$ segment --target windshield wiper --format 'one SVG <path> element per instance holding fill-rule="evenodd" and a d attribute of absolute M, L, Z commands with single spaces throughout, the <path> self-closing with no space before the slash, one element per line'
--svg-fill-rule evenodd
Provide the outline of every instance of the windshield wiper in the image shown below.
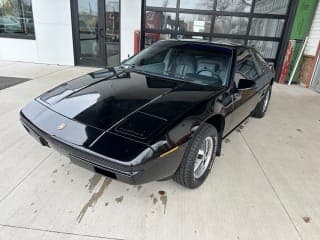
<path fill-rule="evenodd" d="M 121 67 L 125 69 L 131 68 L 132 69 L 136 67 L 136 65 L 134 64 L 125 63 L 120 66 Z"/>
<path fill-rule="evenodd" d="M 90 74 L 93 78 L 106 77 L 114 77 L 119 78 L 120 76 L 123 72 L 124 71 L 118 71 L 114 68 L 116 67 L 108 67 L 108 68 L 101 70 L 91 73 Z M 109 74 L 111 75 L 108 75 Z"/>

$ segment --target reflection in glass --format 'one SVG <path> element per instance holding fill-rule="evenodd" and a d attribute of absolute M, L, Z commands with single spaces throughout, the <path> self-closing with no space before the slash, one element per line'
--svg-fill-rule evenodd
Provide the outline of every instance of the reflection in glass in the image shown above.
<path fill-rule="evenodd" d="M 267 41 L 263 41 L 249 40 L 248 43 L 249 46 L 253 46 L 254 47 L 261 53 L 264 58 L 273 59 L 277 58 L 276 57 L 279 45 L 279 42 Z"/>
<path fill-rule="evenodd" d="M 98 33 L 97 35 L 98 29 L 98 9 L 97 0 L 79 0 L 78 2 L 79 22 L 80 44 L 81 56 L 99 56 L 99 50 Z"/>
<path fill-rule="evenodd" d="M 196 40 L 209 41 L 209 37 L 203 36 L 187 35 L 179 35 L 178 34 L 177 39 L 192 39 Z"/>
<path fill-rule="evenodd" d="M 247 31 L 248 22 L 248 18 L 246 17 L 225 16 L 217 16 L 215 21 L 214 32 L 214 33 L 227 34 L 232 34 L 245 35 Z"/>
<path fill-rule="evenodd" d="M 0 33 L 16 34 L 23 35 L 34 35 L 34 26 L 32 8 L 31 0 L 0 0 Z"/>
<path fill-rule="evenodd" d="M 146 26 L 145 24 L 146 29 L 169 30 L 174 30 L 175 27 L 176 15 L 175 13 L 164 12 L 160 12 L 148 11 L 146 13 Z"/>
<path fill-rule="evenodd" d="M 211 20 L 211 16 L 209 15 L 189 14 L 179 14 L 179 29 L 180 31 L 195 32 L 203 32 L 208 33 L 210 32 Z"/>
<path fill-rule="evenodd" d="M 213 10 L 214 0 L 191 0 L 193 1 L 187 0 L 180 0 L 180 8 L 189 9 L 209 10 Z"/>
<path fill-rule="evenodd" d="M 256 0 L 254 12 L 256 13 L 273 14 L 286 14 L 289 3 L 289 0 Z"/>
<path fill-rule="evenodd" d="M 250 12 L 252 4 L 252 0 L 217 0 L 217 6 L 216 10 L 218 11 L 233 12 Z"/>
<path fill-rule="evenodd" d="M 253 18 L 252 20 L 252 24 L 250 32 L 251 37 L 252 36 L 258 36 L 277 37 L 281 37 L 282 32 L 285 20 L 283 19 L 269 19 L 257 18 Z"/>
<path fill-rule="evenodd" d="M 108 66 L 114 66 L 119 65 L 120 61 L 120 4 L 119 0 L 106 0 L 106 46 L 107 62 Z"/>
<path fill-rule="evenodd" d="M 176 8 L 176 0 L 146 0 L 146 6 L 155 7 L 174 8 Z"/>
<path fill-rule="evenodd" d="M 167 34 L 151 33 L 145 33 L 145 47 L 147 47 L 154 43 L 155 42 L 161 40 L 167 40 L 173 38 L 171 34 Z"/>
<path fill-rule="evenodd" d="M 225 43 L 238 44 L 242 45 L 245 44 L 245 40 L 241 39 L 234 39 L 218 38 L 212 38 L 212 42 L 218 42 L 218 43 L 220 42 Z"/>

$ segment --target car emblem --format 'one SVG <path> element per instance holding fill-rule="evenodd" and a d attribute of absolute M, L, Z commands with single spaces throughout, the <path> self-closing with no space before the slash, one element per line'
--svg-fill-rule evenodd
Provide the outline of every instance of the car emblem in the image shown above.
<path fill-rule="evenodd" d="M 63 130 L 66 126 L 66 124 L 65 123 L 61 123 L 57 128 L 57 130 Z"/>

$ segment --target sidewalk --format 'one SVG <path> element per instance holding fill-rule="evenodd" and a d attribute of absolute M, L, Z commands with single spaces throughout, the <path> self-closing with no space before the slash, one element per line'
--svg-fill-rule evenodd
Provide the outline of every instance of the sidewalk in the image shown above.
<path fill-rule="evenodd" d="M 298 240 L 318 240 L 320 235 L 320 140 L 320 96 L 308 89 L 292 86 L 275 85 L 269 111 L 263 120 L 250 119 L 229 137 L 223 145 L 223 156 L 216 159 L 213 171 L 201 188 L 194 190 L 187 190 L 171 180 L 163 182 L 154 182 L 140 186 L 131 186 L 105 178 L 99 175 L 74 165 L 66 158 L 48 148 L 42 147 L 27 134 L 19 122 L 19 109 L 34 97 L 58 84 L 94 70 L 94 68 L 72 67 L 0 61 L 0 76 L 28 78 L 32 80 L 0 91 L 0 239 L 21 239 L 25 240 L 44 239 L 56 240 L 61 239 L 73 240 L 120 239 L 140 240 L 145 239 L 173 240 L 177 239 L 226 240 L 232 239 L 273 240 L 279 239 Z M 158 191 L 165 191 L 165 196 L 160 195 Z"/>

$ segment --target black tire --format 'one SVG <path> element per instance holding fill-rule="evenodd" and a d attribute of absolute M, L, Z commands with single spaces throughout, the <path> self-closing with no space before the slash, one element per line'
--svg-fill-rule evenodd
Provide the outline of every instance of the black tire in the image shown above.
<path fill-rule="evenodd" d="M 263 118 L 265 115 L 267 111 L 269 104 L 271 96 L 272 90 L 271 86 L 269 86 L 265 93 L 265 95 L 262 100 L 258 103 L 255 109 L 252 113 L 252 116 L 256 118 Z M 266 103 L 266 107 L 265 105 Z"/>
<path fill-rule="evenodd" d="M 187 147 L 185 152 L 181 163 L 178 169 L 174 175 L 173 178 L 176 182 L 188 188 L 193 189 L 199 187 L 205 180 L 210 172 L 211 169 L 216 156 L 217 146 L 218 146 L 219 136 L 217 131 L 215 127 L 209 124 L 205 123 L 198 130 L 190 141 Z M 208 166 L 204 172 L 199 178 L 195 177 L 195 170 L 194 170 L 197 157 L 199 156 L 198 153 L 200 149 L 203 145 L 204 141 L 211 137 L 213 144 L 212 154 L 209 163 L 209 157 L 208 159 Z"/>

